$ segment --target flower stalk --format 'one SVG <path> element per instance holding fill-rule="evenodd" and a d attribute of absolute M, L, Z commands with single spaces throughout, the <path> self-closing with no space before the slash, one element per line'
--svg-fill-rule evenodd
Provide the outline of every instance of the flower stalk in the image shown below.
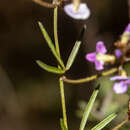
<path fill-rule="evenodd" d="M 56 5 L 55 5 L 51 3 L 46 2 L 41 0 L 33 0 L 34 2 L 42 6 L 49 8 L 55 8 Z"/>
<path fill-rule="evenodd" d="M 86 78 L 78 79 L 69 79 L 64 76 L 62 78 L 64 82 L 74 84 L 78 84 L 82 83 L 89 82 L 103 76 L 107 76 L 114 73 L 118 71 L 118 68 L 113 68 L 109 70 L 108 71 L 97 74 Z"/>
<path fill-rule="evenodd" d="M 74 7 L 74 11 L 77 12 L 79 8 L 80 4 L 80 0 L 73 0 Z"/>

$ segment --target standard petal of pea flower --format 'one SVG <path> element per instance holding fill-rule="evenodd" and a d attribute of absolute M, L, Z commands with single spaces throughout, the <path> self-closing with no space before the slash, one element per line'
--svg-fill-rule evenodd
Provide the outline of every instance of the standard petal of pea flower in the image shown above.
<path fill-rule="evenodd" d="M 100 42 L 97 42 L 96 47 L 96 52 L 98 53 L 105 54 L 107 51 L 106 47 L 102 41 L 98 41 Z"/>
<path fill-rule="evenodd" d="M 65 4 L 64 10 L 69 16 L 75 19 L 83 19 L 81 20 L 87 19 L 90 15 L 90 11 L 86 4 L 84 3 L 80 3 L 78 10 L 76 12 L 74 8 L 75 8 L 73 3 L 70 4 L 66 5 Z"/>

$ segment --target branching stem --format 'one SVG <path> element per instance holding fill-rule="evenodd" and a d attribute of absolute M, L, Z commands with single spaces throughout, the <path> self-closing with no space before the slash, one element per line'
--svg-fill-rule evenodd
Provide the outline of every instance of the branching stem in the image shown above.
<path fill-rule="evenodd" d="M 57 5 L 50 3 L 46 2 L 41 0 L 33 0 L 34 2 L 42 6 L 49 8 L 53 8 Z"/>
<path fill-rule="evenodd" d="M 105 72 L 103 72 L 99 74 L 94 75 L 86 78 L 78 79 L 72 80 L 74 79 L 69 79 L 64 76 L 62 78 L 63 81 L 69 83 L 74 84 L 78 84 L 88 82 L 96 79 L 100 77 L 109 75 L 114 73 L 118 71 L 118 68 L 113 68 Z"/>

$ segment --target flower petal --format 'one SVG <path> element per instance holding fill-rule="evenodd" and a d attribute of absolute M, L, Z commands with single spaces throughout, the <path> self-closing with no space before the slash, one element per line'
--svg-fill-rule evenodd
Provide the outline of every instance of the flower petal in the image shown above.
<path fill-rule="evenodd" d="M 107 50 L 103 42 L 102 41 L 98 41 L 96 45 L 96 52 L 99 53 L 104 54 L 108 51 Z"/>
<path fill-rule="evenodd" d="M 72 3 L 73 4 L 69 4 L 64 7 L 64 11 L 70 16 L 75 19 L 87 19 L 90 15 L 90 11 L 86 4 L 85 3 L 81 3 L 79 6 L 79 8 L 77 12 L 75 11 L 74 10 L 74 4 Z"/>
<path fill-rule="evenodd" d="M 124 82 L 127 84 L 130 84 L 130 78 Z"/>
<path fill-rule="evenodd" d="M 119 58 L 122 56 L 122 51 L 120 49 L 116 49 L 115 51 L 115 55 L 118 59 Z"/>
<path fill-rule="evenodd" d="M 96 58 L 96 52 L 94 52 L 86 54 L 85 58 L 87 58 L 85 59 L 91 62 L 95 62 Z"/>
<path fill-rule="evenodd" d="M 126 32 L 130 33 L 130 23 L 129 23 L 126 28 L 125 31 Z"/>
<path fill-rule="evenodd" d="M 99 71 L 104 69 L 103 64 L 104 66 L 104 62 L 96 60 L 95 62 L 95 66 L 96 70 L 98 70 Z"/>
<path fill-rule="evenodd" d="M 115 83 L 113 86 L 113 90 L 116 92 L 114 93 L 121 94 L 125 93 L 128 89 L 128 87 L 126 83 L 124 82 L 118 82 L 120 83 Z"/>
<path fill-rule="evenodd" d="M 124 77 L 120 76 L 116 75 L 118 76 L 115 76 L 109 79 L 113 81 L 116 80 L 125 80 L 130 79 L 128 77 Z"/>

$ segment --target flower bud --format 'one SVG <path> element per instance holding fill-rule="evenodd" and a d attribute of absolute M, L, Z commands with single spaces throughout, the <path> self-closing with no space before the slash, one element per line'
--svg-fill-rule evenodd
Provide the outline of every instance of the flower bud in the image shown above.
<path fill-rule="evenodd" d="M 119 75 L 123 77 L 127 77 L 127 72 L 123 69 L 119 69 Z"/>
<path fill-rule="evenodd" d="M 128 42 L 130 39 L 130 23 L 129 23 L 126 28 L 122 36 L 121 37 L 121 44 L 125 46 Z"/>

